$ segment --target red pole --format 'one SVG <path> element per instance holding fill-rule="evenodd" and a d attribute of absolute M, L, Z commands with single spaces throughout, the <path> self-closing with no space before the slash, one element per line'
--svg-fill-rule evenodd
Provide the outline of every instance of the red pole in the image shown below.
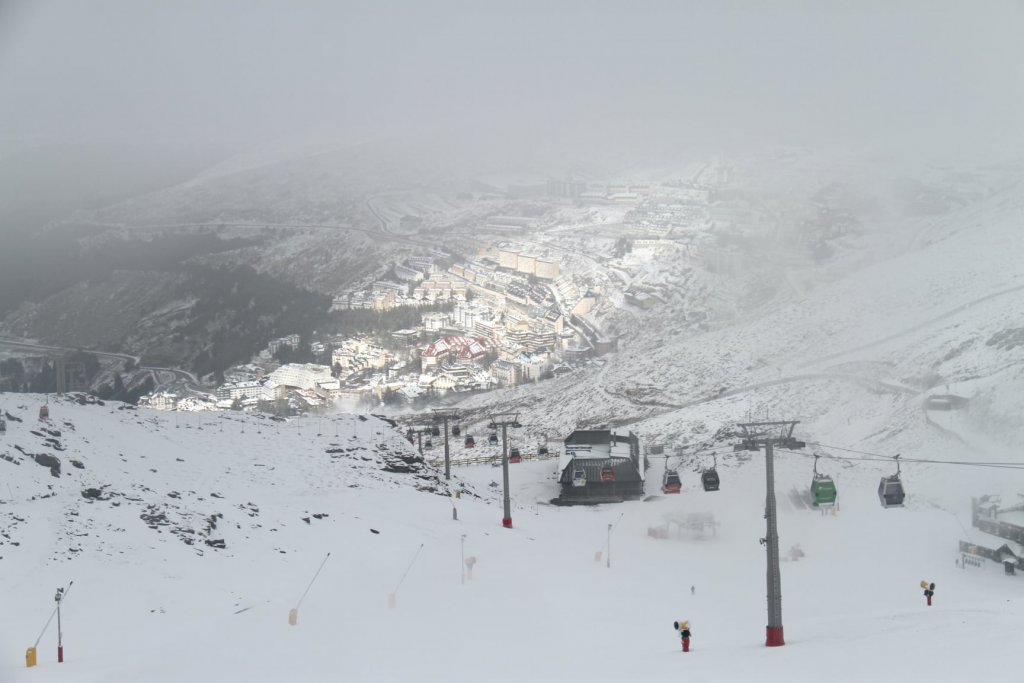
<path fill-rule="evenodd" d="M 927 604 L 928 606 L 932 606 L 932 596 L 928 595 L 930 596 L 927 596 Z"/>
<path fill-rule="evenodd" d="M 689 638 L 683 638 L 682 641 L 682 648 L 683 652 L 689 652 L 689 648 L 690 640 Z"/>
<path fill-rule="evenodd" d="M 57 602 L 58 632 L 58 663 L 63 663 L 62 631 L 61 626 L 61 616 L 60 609 L 61 599 L 63 595 L 63 591 L 58 589 Z"/>

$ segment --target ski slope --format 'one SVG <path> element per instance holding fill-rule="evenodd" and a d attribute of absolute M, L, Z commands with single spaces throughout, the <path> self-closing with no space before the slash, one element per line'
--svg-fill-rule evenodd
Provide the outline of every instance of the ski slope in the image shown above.
<path fill-rule="evenodd" d="M 694 461 L 682 466 L 683 494 L 658 496 L 663 459 L 651 461 L 647 500 L 605 506 L 564 508 L 547 504 L 557 494 L 554 460 L 511 465 L 514 529 L 501 528 L 500 469 L 487 465 L 454 468 L 451 487 L 428 465 L 412 473 L 384 471 L 401 463 L 420 467 L 400 432 L 374 417 L 343 415 L 279 423 L 241 415 L 181 415 L 51 400 L 49 429 L 60 429 L 60 478 L 23 454 L 45 450 L 35 414 L 43 397 L 4 394 L 2 407 L 24 421 L 9 423 L 0 451 L 22 462 L 1 461 L 0 570 L 0 680 L 7 681 L 653 681 L 842 681 L 972 680 L 979 670 L 1012 678 L 1024 632 L 1024 584 L 995 565 L 964 569 L 955 566 L 958 540 L 971 540 L 970 496 L 1022 490 L 1022 471 L 934 465 L 906 465 L 907 507 L 884 510 L 874 491 L 888 465 L 834 460 L 818 463 L 838 481 L 839 497 L 835 515 L 806 508 L 800 500 L 810 481 L 811 461 L 804 455 L 778 453 L 776 467 L 786 647 L 765 649 L 764 455 L 719 458 L 722 491 L 703 493 Z M 54 608 L 54 591 L 75 581 L 62 609 L 65 662 L 57 665 L 55 622 L 39 643 L 39 666 L 25 669 L 23 656 Z M 690 514 L 714 515 L 715 532 L 678 532 Z M 692 651 L 683 654 L 672 621 L 691 621 Z M 287 618 L 328 552 L 330 556 L 290 626 Z M 937 583 L 935 606 L 927 607 L 918 584 L 923 579 Z M 169 523 L 151 528 L 140 514 L 163 513 Z M 471 578 L 463 582 L 462 553 L 476 559 Z M 81 490 L 102 487 L 108 500 L 86 499 Z M 206 521 L 218 513 L 216 529 L 205 531 Z M 787 559 L 796 544 L 805 556 Z M 968 458 L 991 458 L 980 448 Z"/>

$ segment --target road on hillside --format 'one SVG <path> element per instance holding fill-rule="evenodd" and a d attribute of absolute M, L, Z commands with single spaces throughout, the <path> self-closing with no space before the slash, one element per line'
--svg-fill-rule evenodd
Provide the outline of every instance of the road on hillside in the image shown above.
<path fill-rule="evenodd" d="M 667 410 L 678 410 L 697 406 L 729 397 L 743 394 L 763 388 L 798 382 L 833 380 L 853 382 L 871 389 L 912 396 L 919 394 L 917 390 L 897 384 L 854 375 L 838 373 L 805 373 L 745 385 L 680 403 L 675 403 L 661 400 L 632 397 L 623 391 L 615 391 L 602 384 L 605 393 L 614 398 L 625 400 L 635 405 L 640 406 L 663 408 Z"/>
<path fill-rule="evenodd" d="M 67 347 L 54 345 L 42 344 L 32 340 L 0 337 L 0 348 L 7 348 L 22 351 L 30 351 L 45 355 L 63 354 L 79 351 L 86 351 L 99 357 L 138 364 L 140 360 L 139 356 L 129 354 Z M 149 366 L 139 366 L 140 370 L 150 371 L 150 373 L 163 372 L 171 373 L 179 379 L 186 380 L 198 385 L 198 379 L 190 372 L 176 368 Z M 160 385 L 159 378 L 153 374 L 154 383 Z"/>
<path fill-rule="evenodd" d="M 708 396 L 681 403 L 652 399 L 644 399 L 630 396 L 623 391 L 614 391 L 602 383 L 603 390 L 611 397 L 626 401 L 637 406 L 660 408 L 665 411 L 685 409 L 762 388 L 795 382 L 829 380 L 827 379 L 855 382 L 869 388 L 908 396 L 919 395 L 920 391 L 894 382 L 841 373 L 816 372 L 796 374 L 756 383 L 745 385 Z M 824 356 L 802 364 L 798 368 L 808 368 L 893 341 L 941 321 L 958 315 L 974 306 L 996 298 L 1023 291 L 1024 285 L 1018 285 L 995 292 L 960 305 L 941 314 L 896 333 L 866 344 Z M 602 368 L 600 375 L 602 379 L 606 368 Z M 928 420 L 933 427 L 942 428 Z M 949 434 L 958 438 L 958 434 Z"/>
<path fill-rule="evenodd" d="M 960 305 L 941 314 L 896 333 L 872 342 L 821 357 L 801 364 L 796 368 L 806 368 L 811 367 L 890 342 L 925 328 L 936 323 L 960 314 L 974 306 L 989 300 L 1024 290 L 1024 285 L 1019 285 L 998 291 Z"/>

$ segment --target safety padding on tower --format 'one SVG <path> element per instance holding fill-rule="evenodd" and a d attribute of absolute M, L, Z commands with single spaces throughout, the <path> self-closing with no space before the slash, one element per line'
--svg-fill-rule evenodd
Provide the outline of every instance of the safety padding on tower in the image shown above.
<path fill-rule="evenodd" d="M 33 667 L 37 665 L 37 660 L 36 647 L 33 646 L 26 649 L 26 667 Z"/>

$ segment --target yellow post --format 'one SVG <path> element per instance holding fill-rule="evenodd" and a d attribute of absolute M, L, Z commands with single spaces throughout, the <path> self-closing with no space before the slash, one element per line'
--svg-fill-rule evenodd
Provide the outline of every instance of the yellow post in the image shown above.
<path fill-rule="evenodd" d="M 33 667 L 37 665 L 36 656 L 36 648 L 35 646 L 27 648 L 26 653 L 26 667 Z"/>

